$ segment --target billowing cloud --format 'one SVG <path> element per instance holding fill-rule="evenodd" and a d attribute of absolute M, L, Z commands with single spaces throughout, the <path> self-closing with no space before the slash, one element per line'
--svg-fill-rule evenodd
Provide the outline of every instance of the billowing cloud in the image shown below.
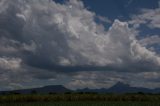
<path fill-rule="evenodd" d="M 100 71 L 125 72 L 129 72 L 133 73 L 142 72 L 159 71 L 160 67 L 160 57 L 154 52 L 149 50 L 140 43 L 135 37 L 134 33 L 128 26 L 128 22 L 122 22 L 116 19 L 107 31 L 104 26 L 96 23 L 94 19 L 98 16 L 93 12 L 87 10 L 82 2 L 78 0 L 71 0 L 63 4 L 59 4 L 51 0 L 37 0 L 33 1 L 23 0 L 10 0 L 12 1 L 1 0 L 0 3 L 0 67 L 5 70 L 6 69 L 11 70 L 17 68 L 17 70 L 24 70 L 11 76 L 15 75 L 21 77 L 21 75 L 25 73 L 25 78 L 30 78 L 31 80 L 40 79 L 44 79 L 57 78 L 55 74 L 61 72 L 66 75 L 74 72 L 81 71 Z M 21 83 L 15 80 L 11 81 L 9 73 L 10 72 L 4 72 L 3 76 L 5 76 L 6 80 L 14 85 Z M 74 85 L 78 83 L 83 83 L 84 87 L 85 85 L 84 81 L 77 80 L 69 85 Z M 94 84 L 92 80 L 88 82 L 91 86 Z M 106 19 L 101 17 L 101 20 L 106 21 Z M 158 25 L 154 25 L 154 27 L 158 27 Z"/>

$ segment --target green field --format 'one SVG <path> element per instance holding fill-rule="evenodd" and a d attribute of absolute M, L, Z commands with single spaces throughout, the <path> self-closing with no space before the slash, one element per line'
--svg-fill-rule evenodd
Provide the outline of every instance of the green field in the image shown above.
<path fill-rule="evenodd" d="M 55 103 L 51 102 L 46 103 L 48 102 L 45 103 L 45 102 L 40 103 L 42 102 L 36 102 L 34 103 L 4 103 L 0 104 L 0 106 L 160 106 L 160 101 L 159 103 L 149 102 L 53 102 Z"/>
<path fill-rule="evenodd" d="M 158 94 L 90 94 L 92 93 L 86 94 L 82 94 L 73 93 L 69 94 L 25 94 L 27 95 L 21 94 L 16 94 L 0 95 L 0 106 L 160 106 L 160 95 Z"/>
<path fill-rule="evenodd" d="M 1 95 L 0 98 L 0 103 L 9 103 L 26 102 L 59 102 L 64 101 L 62 102 L 67 102 L 74 101 L 72 102 L 81 101 L 106 101 L 110 102 L 113 101 L 118 101 L 125 102 L 123 101 L 129 102 L 127 101 L 142 102 L 160 102 L 160 95 L 145 94 L 141 95 L 143 94 L 34 94 L 36 95 L 29 94 L 23 95 L 25 94 L 20 94 L 16 95 Z"/>

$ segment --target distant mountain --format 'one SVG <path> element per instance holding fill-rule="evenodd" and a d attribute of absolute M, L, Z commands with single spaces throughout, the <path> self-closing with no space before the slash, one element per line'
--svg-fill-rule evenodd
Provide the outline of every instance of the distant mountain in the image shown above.
<path fill-rule="evenodd" d="M 148 93 L 152 93 L 152 90 L 147 88 L 137 87 L 131 87 L 130 85 L 122 83 L 123 82 L 118 82 L 118 83 L 111 87 L 112 88 L 107 89 L 107 92 L 118 93 L 135 93 L 139 92 Z"/>
<path fill-rule="evenodd" d="M 111 87 L 107 89 L 103 88 L 97 89 L 91 89 L 87 88 L 83 89 L 78 89 L 77 92 L 90 92 L 105 93 L 136 93 L 140 92 L 145 93 L 160 93 L 160 88 L 152 89 L 140 87 L 132 87 L 128 84 L 125 84 L 121 82 L 119 82 L 117 83 Z"/>
<path fill-rule="evenodd" d="M 46 86 L 38 88 L 24 89 L 19 90 L 7 91 L 1 91 L 0 93 L 12 93 L 10 92 L 15 93 L 27 94 L 32 93 L 58 93 L 71 92 L 71 90 L 64 87 L 65 86 L 59 85 L 48 85 L 50 86 Z"/>
<path fill-rule="evenodd" d="M 74 91 L 64 87 L 65 86 L 59 85 L 51 85 L 38 88 L 24 89 L 19 90 L 7 91 L 2 91 L 0 92 L 1 94 L 4 93 L 12 93 L 10 92 L 15 93 L 27 94 L 32 93 L 58 93 L 73 92 L 89 92 L 104 93 L 136 93 L 140 92 L 145 93 L 160 93 L 160 88 L 151 89 L 147 88 L 139 87 L 131 87 L 130 85 L 122 83 L 123 82 L 119 82 L 117 83 L 111 87 L 107 89 L 106 88 L 94 89 L 85 88 L 83 89 L 78 89 Z"/>
<path fill-rule="evenodd" d="M 103 88 L 97 89 L 93 89 L 85 88 L 83 89 L 77 89 L 76 92 L 87 92 L 100 93 L 105 93 L 109 91 L 107 91 L 108 89 Z"/>

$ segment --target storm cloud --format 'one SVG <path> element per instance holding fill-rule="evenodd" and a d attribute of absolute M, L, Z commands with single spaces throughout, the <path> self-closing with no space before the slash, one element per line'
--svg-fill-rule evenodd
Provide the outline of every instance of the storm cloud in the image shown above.
<path fill-rule="evenodd" d="M 105 29 L 103 25 L 96 23 L 95 18 L 97 17 L 96 13 L 90 11 L 86 9 L 82 1 L 76 0 L 72 0 L 66 1 L 63 5 L 50 0 L 0 0 L 0 67 L 3 78 L 1 82 L 9 82 L 10 86 L 14 84 L 24 83 L 25 81 L 20 82 L 16 80 L 11 80 L 12 76 L 16 76 L 20 78 L 25 74 L 25 79 L 35 80 L 33 79 L 40 80 L 45 79 L 56 78 L 57 75 L 61 74 L 73 76 L 72 74 L 83 71 L 103 71 L 107 72 L 109 71 L 118 73 L 119 72 L 136 73 L 147 72 L 151 72 L 153 71 L 158 72 L 160 68 L 160 58 L 155 52 L 148 49 L 137 40 L 136 37 L 137 36 L 132 29 L 128 27 L 128 22 L 122 22 L 117 19 L 112 24 L 109 29 Z"/>

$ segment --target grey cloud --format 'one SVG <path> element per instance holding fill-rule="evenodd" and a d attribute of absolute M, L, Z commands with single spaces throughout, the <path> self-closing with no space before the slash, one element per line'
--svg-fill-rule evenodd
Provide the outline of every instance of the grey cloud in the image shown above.
<path fill-rule="evenodd" d="M 115 20 L 113 24 L 108 31 L 104 30 L 104 26 L 100 26 L 94 21 L 96 14 L 86 9 L 81 1 L 75 0 L 71 0 L 62 5 L 50 0 L 37 0 L 33 1 L 23 0 L 14 0 L 10 1 L 2 0 L 0 2 L 0 58 L 4 57 L 9 58 L 5 64 L 6 66 L 11 65 L 9 70 L 13 70 L 16 65 L 17 70 L 16 74 L 13 74 L 12 76 L 16 75 L 19 78 L 12 78 L 15 79 L 21 78 L 25 73 L 27 79 L 28 78 L 32 80 L 39 79 L 45 79 L 56 78 L 58 73 L 69 75 L 75 72 L 80 71 L 99 71 L 128 72 L 132 72 L 153 71 L 151 70 L 158 71 L 160 68 L 160 57 L 157 56 L 156 53 L 149 50 L 141 45 L 137 40 L 129 27 L 127 22 L 120 22 L 119 20 Z M 7 81 L 11 83 L 21 83 L 7 78 L 10 77 L 11 73 L 3 73 L 4 77 L 5 75 Z M 22 61 L 16 62 L 12 59 L 18 59 Z M 0 64 L 4 64 L 4 60 L 0 60 Z M 88 83 L 93 84 L 93 81 Z M 0 65 L 4 69 L 6 68 Z"/>
<path fill-rule="evenodd" d="M 27 1 L 23 0 L 16 3 L 10 1 L 11 6 L 6 11 L 6 18 L 2 21 L 4 22 L 6 21 L 4 28 L 9 34 L 9 38 L 16 40 L 22 44 L 23 44 L 25 49 L 27 49 L 25 43 L 33 42 L 34 46 L 36 46 L 36 51 L 28 56 L 22 53 L 22 58 L 27 59 L 26 64 L 30 64 L 33 66 L 37 66 L 33 64 L 44 64 L 44 67 L 65 65 L 66 61 L 68 66 L 74 66 L 92 65 L 101 66 L 114 65 L 120 64 L 126 61 L 132 61 L 132 58 L 136 58 L 131 54 L 138 55 L 143 61 L 147 61 L 143 57 L 140 51 L 133 50 L 138 48 L 143 49 L 138 43 L 134 43 L 136 41 L 126 23 L 115 21 L 108 32 L 101 32 L 97 33 L 97 28 L 96 30 L 97 25 L 94 21 L 94 13 L 90 12 L 91 11 L 86 10 L 80 1 L 71 1 L 64 5 L 57 4 L 53 2 L 40 0 L 36 1 Z M 155 55 L 149 57 L 152 53 L 148 50 L 144 48 L 146 54 L 148 54 L 148 58 L 155 57 L 153 61 L 158 61 L 159 57 L 153 56 Z M 13 15 L 15 18 L 8 23 L 7 22 L 8 18 L 10 19 Z M 104 39 L 104 42 L 97 42 L 97 38 Z M 25 17 L 23 24 L 21 24 L 22 19 L 21 18 L 22 16 Z M 22 6 L 18 5 L 17 9 L 17 3 L 22 4 Z M 21 14 L 17 18 L 17 14 Z M 132 49 L 132 52 L 129 50 Z"/>
<path fill-rule="evenodd" d="M 160 44 L 160 37 L 157 35 L 153 35 L 148 37 L 147 37 L 143 39 L 142 39 L 139 41 L 142 46 L 148 46 L 156 44 Z"/>
<path fill-rule="evenodd" d="M 101 15 L 97 16 L 98 19 L 103 22 L 108 23 L 112 23 L 112 21 L 106 17 L 100 16 Z"/>
<path fill-rule="evenodd" d="M 3 69 L 10 69 L 15 70 L 21 67 L 21 61 L 23 61 L 19 58 L 7 58 L 3 57 L 1 58 L 0 59 L 0 68 Z"/>
<path fill-rule="evenodd" d="M 133 15 L 130 17 L 133 19 L 128 22 L 136 28 L 139 28 L 141 24 L 142 25 L 145 25 L 150 28 L 152 29 L 157 28 L 159 29 L 160 28 L 160 24 L 159 20 L 160 16 L 159 11 L 160 13 L 160 8 L 159 7 L 155 9 L 147 9 L 145 8 L 141 9 L 139 14 Z"/>

